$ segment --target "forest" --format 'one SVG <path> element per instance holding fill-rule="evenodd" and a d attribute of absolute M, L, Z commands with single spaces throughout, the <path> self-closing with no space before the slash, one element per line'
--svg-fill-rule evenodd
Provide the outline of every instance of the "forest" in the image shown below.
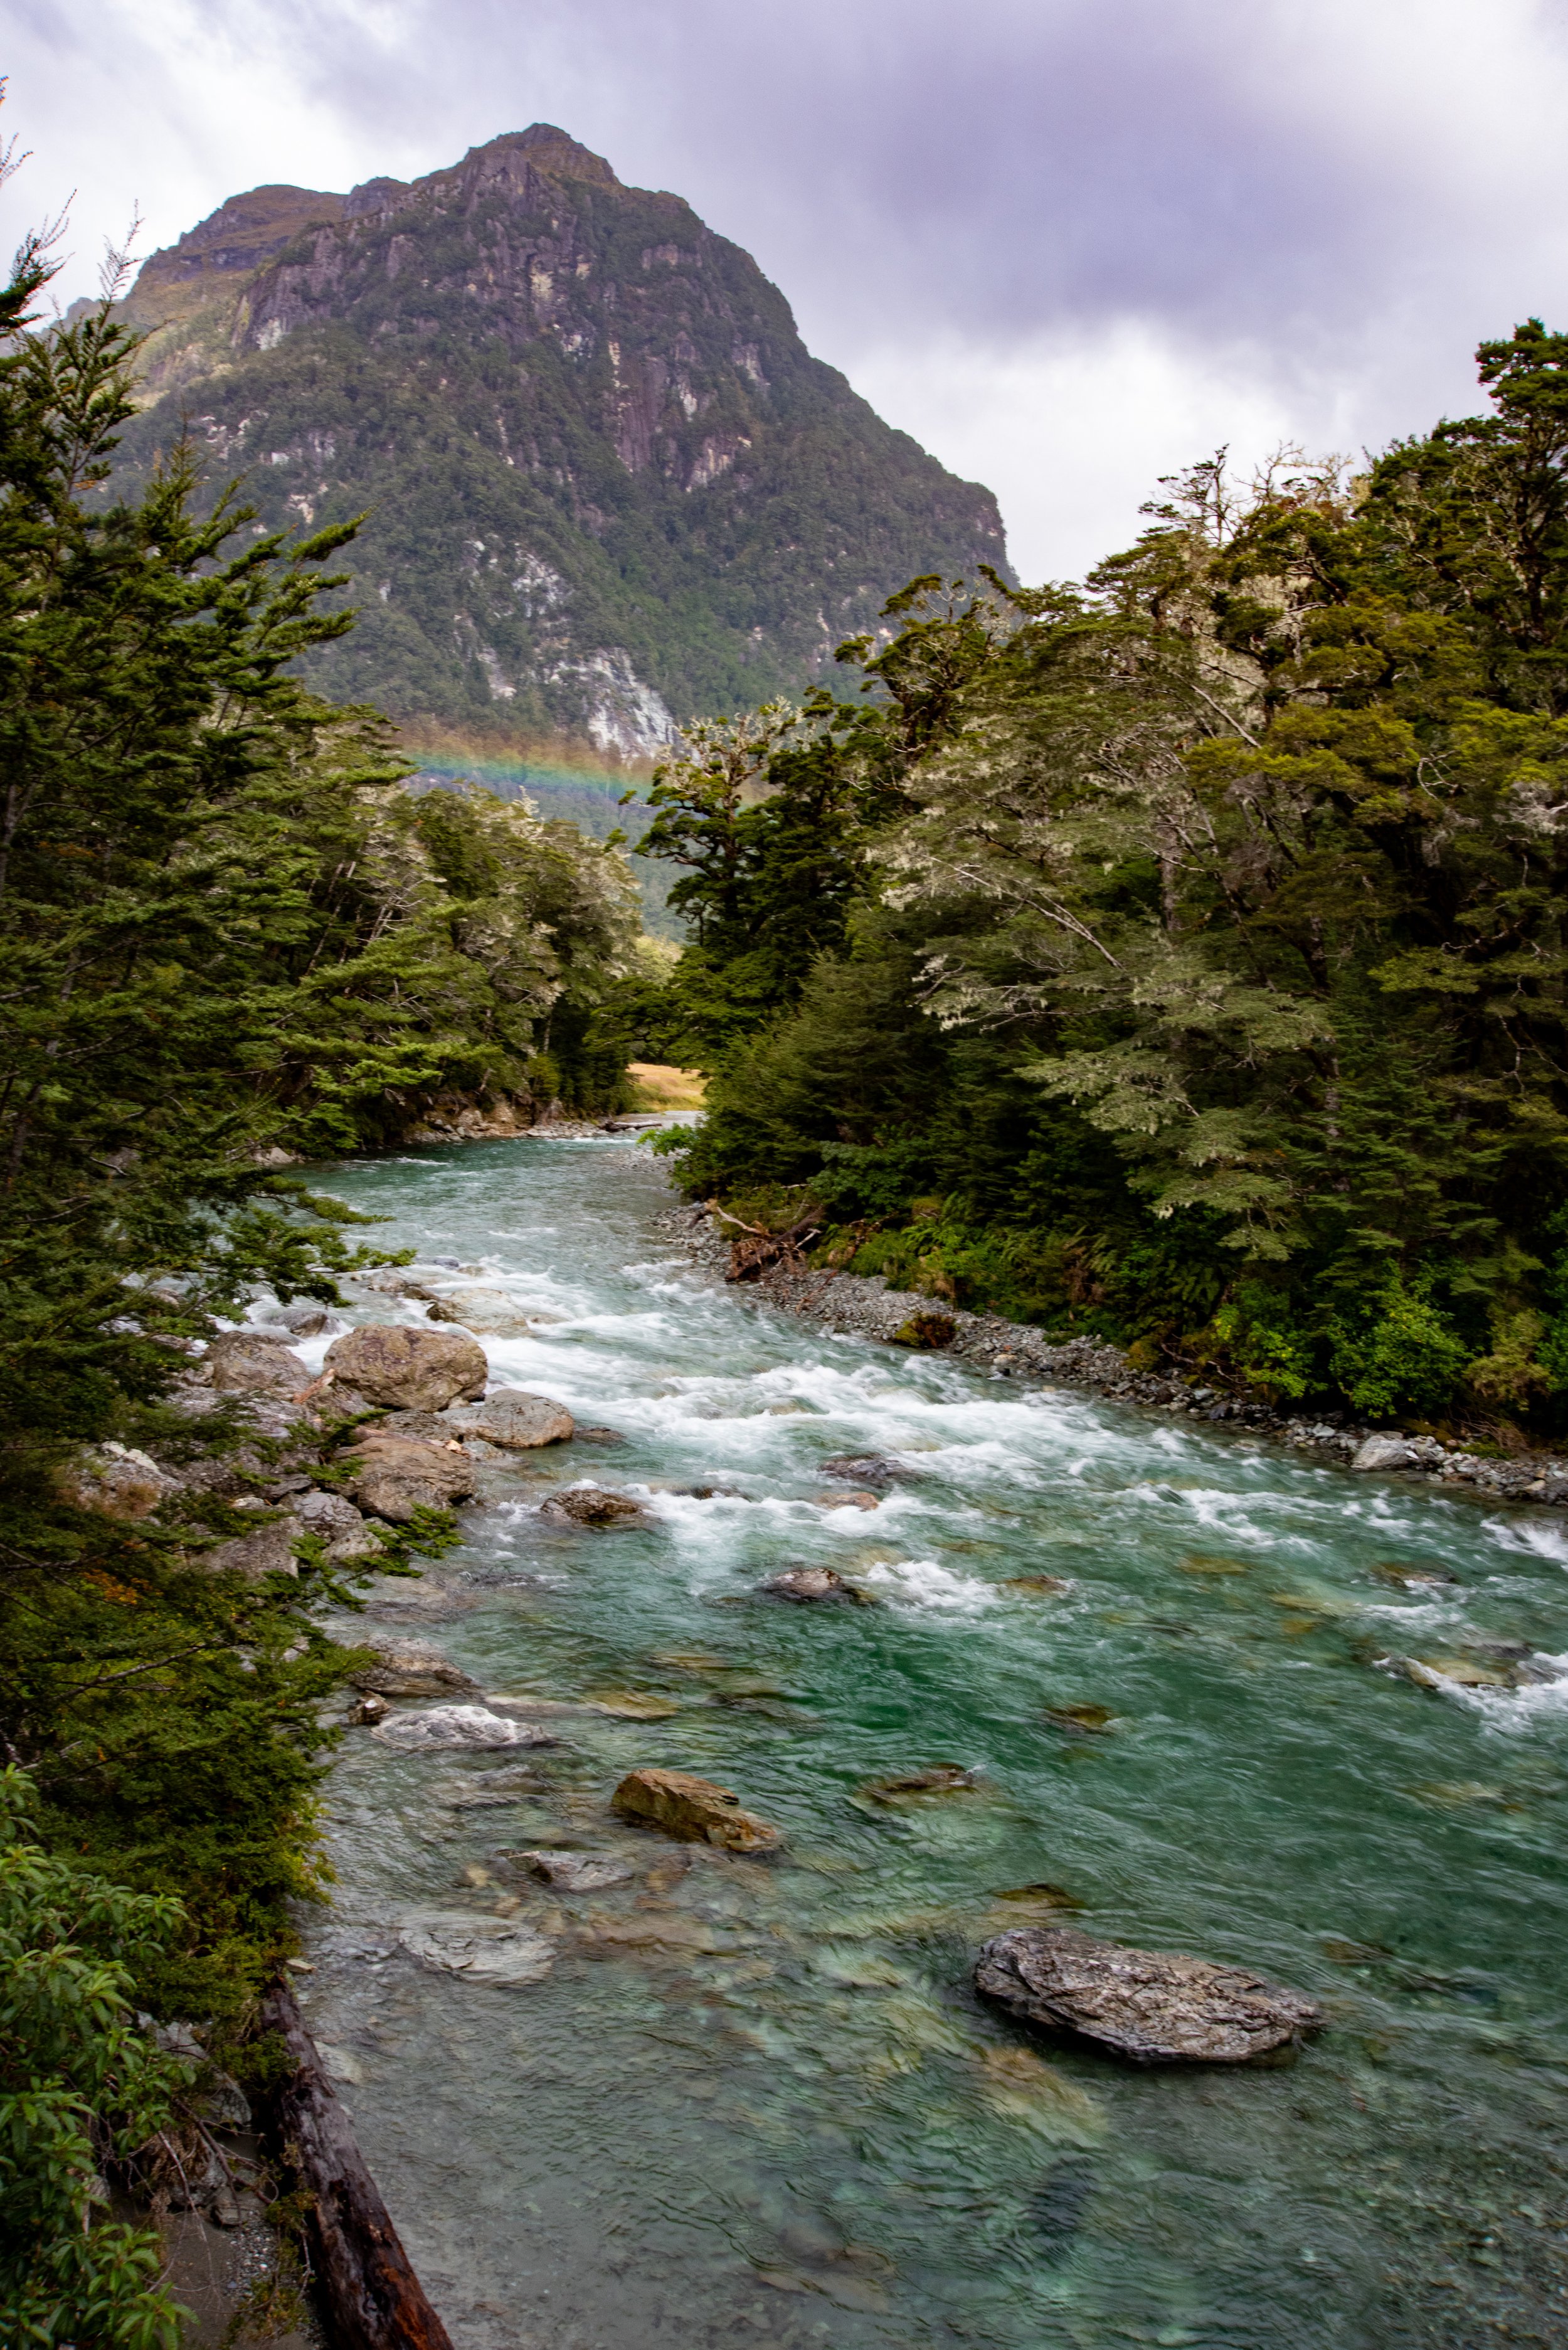
<path fill-rule="evenodd" d="M 701 1131 L 670 1139 L 681 1185 L 777 1233 L 815 1232 L 814 1260 L 1069 1333 L 1095 1333 L 1249 1397 L 1345 1405 L 1364 1418 L 1467 1427 L 1503 1445 L 1563 1428 L 1568 1392 L 1568 1097 L 1563 878 L 1568 838 L 1568 339 L 1532 320 L 1477 354 L 1488 411 L 1396 443 L 1361 471 L 1288 455 L 1243 485 L 1220 454 L 1163 484 L 1137 543 L 1071 588 L 922 577 L 888 605 L 885 629 L 839 649 L 860 689 L 697 729 L 658 776 L 645 851 L 672 861 L 691 940 L 667 988 L 629 991 L 649 1048 L 712 1072 Z"/>
<path fill-rule="evenodd" d="M 0 1731 L 5 1749 L 0 1911 L 0 2332 L 16 2343 L 159 2345 L 179 2338 L 151 2240 L 104 2210 L 101 2178 L 165 2125 L 182 2076 L 135 2025 L 136 2012 L 202 2017 L 234 2064 L 256 1991 L 291 1947 L 290 1903 L 318 1897 L 319 1706 L 347 1668 L 315 1620 L 326 1567 L 253 1580 L 201 1567 L 202 1549 L 244 1524 L 213 1501 L 153 1529 L 78 1505 L 60 1472 L 81 1446 L 181 1440 L 168 1390 L 188 1347 L 260 1283 L 323 1301 L 375 1241 L 295 1168 L 395 1140 L 444 1097 L 615 1107 L 633 1051 L 711 1074 L 706 1121 L 664 1138 L 668 1166 L 687 1193 L 809 1243 L 816 1260 L 1129 1348 L 1263 1399 L 1341 1400 L 1363 1417 L 1466 1427 L 1501 1445 L 1560 1434 L 1568 1417 L 1568 972 L 1563 912 L 1568 785 L 1568 339 L 1532 321 L 1479 352 L 1487 411 L 1394 445 L 1364 470 L 1285 459 L 1242 488 L 1219 456 L 1165 485 L 1137 544 L 1072 588 L 920 577 L 840 652 L 844 691 L 691 723 L 655 782 L 642 850 L 670 864 L 689 939 L 672 974 L 640 944 L 633 885 L 619 852 L 477 791 L 415 794 L 384 722 L 313 693 L 300 669 L 353 624 L 338 604 L 351 521 L 299 539 L 265 530 L 182 449 L 121 496 L 113 455 L 134 405 L 137 343 L 111 298 L 68 322 L 39 322 L 51 259 L 35 242 L 0 298 Z"/>

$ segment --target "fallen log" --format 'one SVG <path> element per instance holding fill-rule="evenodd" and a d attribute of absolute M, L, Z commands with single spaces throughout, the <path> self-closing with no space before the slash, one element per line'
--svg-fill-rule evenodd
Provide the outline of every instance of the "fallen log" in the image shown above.
<path fill-rule="evenodd" d="M 334 2340 L 345 2350 L 453 2350 L 447 2331 L 421 2288 L 354 2137 L 349 2119 L 328 2080 L 290 1990 L 278 1983 L 263 2002 L 262 2027 L 280 2034 L 292 2068 L 273 2096 L 274 2120 L 283 2160 L 294 2173 L 309 2199 L 319 2277 Z"/>

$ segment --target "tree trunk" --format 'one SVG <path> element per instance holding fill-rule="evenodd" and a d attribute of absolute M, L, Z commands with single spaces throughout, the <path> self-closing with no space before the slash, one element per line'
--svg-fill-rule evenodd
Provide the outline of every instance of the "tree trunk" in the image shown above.
<path fill-rule="evenodd" d="M 332 2333 L 343 2350 L 452 2350 L 449 2335 L 418 2281 L 352 2134 L 349 2119 L 328 2081 L 290 1990 L 279 1983 L 269 1991 L 263 2004 L 263 2028 L 281 2034 L 293 2068 L 274 2097 L 275 2125 L 284 2159 L 310 2196 L 318 2268 Z"/>

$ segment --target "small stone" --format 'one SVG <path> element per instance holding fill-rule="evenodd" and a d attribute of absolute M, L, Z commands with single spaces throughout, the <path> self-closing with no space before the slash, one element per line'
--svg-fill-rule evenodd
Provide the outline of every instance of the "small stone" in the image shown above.
<path fill-rule="evenodd" d="M 880 1496 L 868 1490 L 850 1488 L 841 1492 L 832 1492 L 810 1495 L 806 1498 L 814 1505 L 827 1509 L 854 1508 L 864 1512 L 874 1510 L 880 1506 Z"/>
<path fill-rule="evenodd" d="M 1022 2020 L 1054 2032 L 1069 2033 L 1135 2062 L 1249 2063 L 1296 2045 L 1323 2023 L 1321 2010 L 1300 1993 L 1273 1985 L 1249 1971 L 1183 1955 L 1150 1952 L 1100 1940 L 1068 1928 L 1018 1928 L 986 1943 L 975 1970 L 976 1989 Z"/>
<path fill-rule="evenodd" d="M 517 1300 L 502 1291 L 482 1287 L 466 1287 L 436 1298 L 427 1306 L 428 1317 L 434 1322 L 459 1325 L 472 1331 L 501 1336 L 520 1335 L 528 1329 L 531 1316 Z"/>
<path fill-rule="evenodd" d="M 373 1727 L 387 1720 L 391 1710 L 384 1697 L 374 1693 L 363 1695 L 349 1711 L 347 1718 L 349 1726 Z"/>
<path fill-rule="evenodd" d="M 1033 1574 L 1004 1579 L 1000 1587 L 1032 1596 L 1061 1596 L 1072 1588 L 1071 1583 L 1065 1579 L 1046 1574 Z"/>
<path fill-rule="evenodd" d="M 982 1784 L 980 1773 L 957 1765 L 944 1764 L 870 1783 L 858 1792 L 866 1798 L 879 1804 L 892 1804 L 908 1798 L 972 1792 Z"/>
<path fill-rule="evenodd" d="M 694 1775 L 659 1769 L 640 1769 L 628 1773 L 615 1789 L 611 1803 L 618 1813 L 642 1825 L 653 1826 L 681 1841 L 708 1843 L 730 1850 L 747 1852 L 774 1849 L 781 1841 L 778 1831 L 739 1807 L 739 1798 L 732 1792 Z"/>
<path fill-rule="evenodd" d="M 873 1596 L 853 1586 L 835 1569 L 829 1567 L 804 1566 L 784 1571 L 765 1580 L 759 1587 L 763 1594 L 795 1604 L 842 1603 L 858 1605 L 877 1605 Z"/>
<path fill-rule="evenodd" d="M 913 1481 L 915 1473 L 885 1455 L 839 1456 L 819 1463 L 820 1474 L 864 1487 L 886 1486 L 901 1481 Z"/>

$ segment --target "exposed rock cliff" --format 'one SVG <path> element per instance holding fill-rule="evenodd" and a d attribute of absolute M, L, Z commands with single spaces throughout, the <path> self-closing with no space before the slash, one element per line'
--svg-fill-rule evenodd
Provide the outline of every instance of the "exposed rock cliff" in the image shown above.
<path fill-rule="evenodd" d="M 149 408 L 126 441 L 127 462 L 141 466 L 187 422 L 223 480 L 238 471 L 267 525 L 317 525 L 369 509 L 355 559 L 361 626 L 317 663 L 326 689 L 519 742 L 561 733 L 625 758 L 658 752 L 674 718 L 804 686 L 912 573 L 1005 562 L 1000 518 L 990 493 L 953 478 L 804 348 L 786 303 L 746 254 L 706 227 L 680 197 L 622 187 L 607 163 L 551 127 L 535 124 L 412 184 L 375 179 L 346 196 L 275 186 L 237 197 L 143 267 L 127 307 L 147 327 Z"/>

